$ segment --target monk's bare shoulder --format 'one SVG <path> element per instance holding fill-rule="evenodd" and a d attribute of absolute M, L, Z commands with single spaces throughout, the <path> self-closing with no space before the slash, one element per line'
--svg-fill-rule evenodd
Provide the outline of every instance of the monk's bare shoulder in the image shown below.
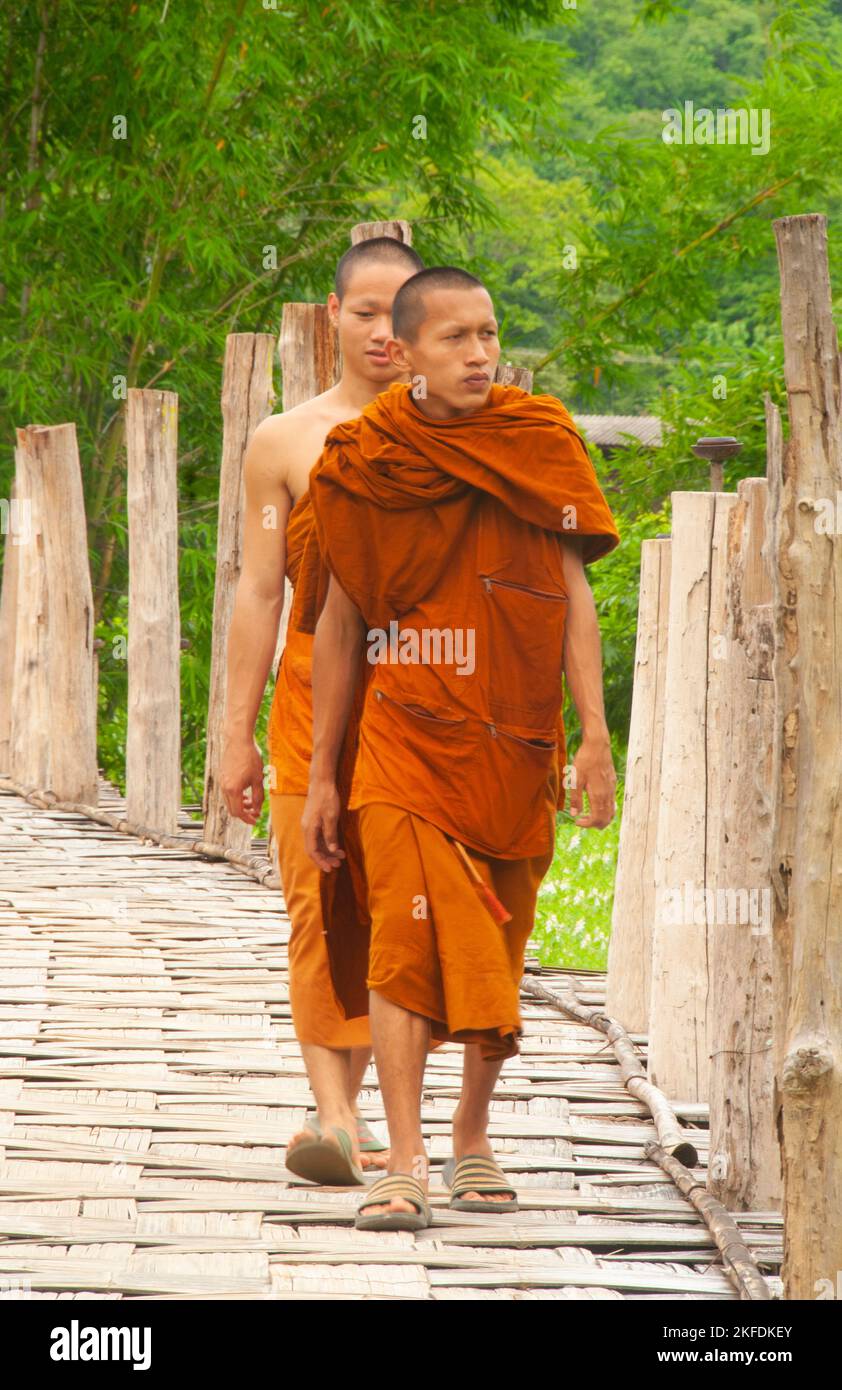
<path fill-rule="evenodd" d="M 254 429 L 249 446 L 253 468 L 265 473 L 276 485 L 284 486 L 295 501 L 306 491 L 310 472 L 322 451 L 325 439 L 331 428 L 345 417 L 331 390 L 286 411 L 268 416 Z"/>

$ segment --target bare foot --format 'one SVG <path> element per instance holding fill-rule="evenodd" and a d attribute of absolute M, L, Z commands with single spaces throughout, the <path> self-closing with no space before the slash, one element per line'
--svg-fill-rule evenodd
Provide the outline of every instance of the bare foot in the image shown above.
<path fill-rule="evenodd" d="M 368 1152 L 360 1150 L 360 1167 L 364 1170 L 386 1170 L 388 1165 L 390 1150 L 388 1149 L 378 1151 Z M 359 1115 L 355 1114 L 355 1122 L 359 1123 L 361 1118 Z M 357 1136 L 359 1141 L 359 1132 Z"/>
<path fill-rule="evenodd" d="M 306 1126 L 293 1135 L 288 1142 L 286 1152 L 291 1153 L 297 1145 L 305 1140 L 311 1140 L 320 1136 L 312 1129 Z"/>
<path fill-rule="evenodd" d="M 369 1152 L 361 1151 L 359 1163 L 362 1170 L 386 1170 L 388 1166 L 389 1154 L 390 1150 Z"/>

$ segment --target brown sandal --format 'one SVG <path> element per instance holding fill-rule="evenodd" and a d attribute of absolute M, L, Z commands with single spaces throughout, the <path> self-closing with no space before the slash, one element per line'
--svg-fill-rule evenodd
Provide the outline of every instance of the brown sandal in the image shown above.
<path fill-rule="evenodd" d="M 448 1160 L 442 1176 L 451 1190 L 449 1207 L 454 1210 L 500 1214 L 515 1212 L 519 1210 L 516 1191 L 508 1184 L 502 1171 L 496 1161 L 486 1155 L 467 1155 L 458 1161 Z M 509 1193 L 511 1201 L 506 1202 L 488 1202 L 477 1199 L 466 1199 L 459 1194 L 471 1191 L 482 1193 Z"/>
<path fill-rule="evenodd" d="M 311 1140 L 303 1139 L 285 1154 L 285 1165 L 290 1171 L 312 1182 L 332 1186 L 365 1185 L 364 1174 L 354 1161 L 351 1139 L 344 1129 L 334 1127 L 332 1132 L 338 1139 L 339 1147 L 328 1142 L 320 1132 Z"/>
<path fill-rule="evenodd" d="M 357 1229 L 381 1231 L 401 1230 L 416 1231 L 432 1225 L 432 1213 L 421 1183 L 409 1174 L 395 1173 L 380 1177 L 371 1185 L 365 1198 L 358 1206 L 354 1224 Z M 364 1209 L 369 1206 L 388 1203 L 393 1198 L 402 1198 L 418 1207 L 418 1212 L 396 1211 L 374 1213 L 368 1216 L 363 1215 Z"/>

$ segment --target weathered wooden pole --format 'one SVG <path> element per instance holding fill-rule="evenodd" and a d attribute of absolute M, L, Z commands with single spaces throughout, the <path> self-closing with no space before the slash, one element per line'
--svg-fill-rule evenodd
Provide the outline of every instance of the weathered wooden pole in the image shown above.
<path fill-rule="evenodd" d="M 776 1118 L 782 1146 L 784 1235 L 783 1285 L 787 1300 L 838 1296 L 842 1256 L 842 809 L 839 766 L 842 741 L 842 527 L 842 413 L 839 348 L 832 313 L 825 216 L 814 214 L 781 218 L 774 223 L 780 272 L 784 356 L 790 435 L 784 452 L 777 409 L 768 407 L 775 444 L 769 467 L 769 504 L 766 547 L 773 592 L 775 715 L 773 757 L 772 879 L 774 888 L 773 945 L 775 1006 Z"/>
<path fill-rule="evenodd" d="M 711 846 L 720 832 L 721 790 L 715 781 L 719 760 L 711 755 L 710 742 L 722 736 L 713 721 L 711 690 L 721 678 L 712 644 L 723 622 L 728 513 L 737 497 L 727 493 L 674 492 L 669 612 L 659 815 L 655 857 L 655 916 L 653 930 L 648 1059 L 650 1080 L 672 1098 L 697 1101 L 707 1100 L 709 1081 L 708 1012 L 711 933 L 718 929 L 709 902 Z"/>
<path fill-rule="evenodd" d="M 624 793 L 608 959 L 606 1013 L 622 1022 L 628 1031 L 642 1034 L 648 1031 L 652 964 L 652 926 L 655 914 L 654 864 L 660 799 L 664 699 L 669 611 L 671 540 L 667 538 L 646 540 L 642 543 L 638 616 L 632 700 Z"/>
<path fill-rule="evenodd" d="M 10 745 L 9 768 L 13 779 L 29 789 L 47 789 L 50 778 L 49 651 L 47 583 L 43 515 L 38 505 L 38 474 L 24 430 L 18 430 L 15 453 L 16 471 L 16 498 L 18 507 L 26 517 L 26 541 L 18 547 L 13 653 L 14 664 L 10 708 Z"/>
<path fill-rule="evenodd" d="M 47 427 L 31 426 L 18 430 L 16 497 L 19 507 L 26 505 L 29 538 L 18 549 L 15 656 L 10 731 L 12 777 L 32 789 L 52 791 L 59 799 L 97 804 L 96 717 L 93 690 L 93 610 L 82 483 L 74 424 Z"/>
<path fill-rule="evenodd" d="M 272 380 L 275 340 L 272 334 L 236 333 L 226 337 L 222 393 L 223 438 L 219 483 L 218 534 L 203 801 L 204 837 L 207 842 L 242 851 L 250 844 L 252 826 L 229 815 L 221 790 L 220 782 L 227 673 L 227 645 L 237 583 L 242 565 L 244 494 L 243 462 L 247 445 L 254 428 L 270 414 L 275 399 Z"/>
<path fill-rule="evenodd" d="M 504 385 L 514 385 L 529 393 L 532 392 L 533 373 L 530 369 L 517 367 L 508 362 L 504 364 L 499 364 L 495 372 L 494 382 Z"/>
<path fill-rule="evenodd" d="M 352 228 L 350 234 L 350 243 L 355 245 L 362 241 L 387 236 L 409 245 L 412 240 L 411 224 L 404 220 L 387 220 L 389 221 L 366 222 L 355 224 Z"/>
<path fill-rule="evenodd" d="M 10 487 L 10 498 L 3 501 L 3 530 L 4 540 L 2 582 L 0 589 L 0 651 L 5 655 L 0 664 L 0 772 L 11 776 L 11 751 L 10 740 L 15 661 L 18 585 L 19 549 L 25 538 L 21 525 L 21 508 L 16 496 L 16 481 L 13 476 Z"/>
<path fill-rule="evenodd" d="M 128 717 L 126 747 L 126 816 L 131 821 L 167 832 L 176 831 L 181 799 L 180 728 L 180 625 L 178 575 L 177 448 L 177 395 L 172 392 L 129 388 L 127 403 L 127 492 L 129 575 L 128 672 Z"/>
<path fill-rule="evenodd" d="M 709 1031 L 711 1057 L 709 1189 L 731 1210 L 778 1209 L 781 1202 L 780 1155 L 773 1114 L 774 1075 L 771 906 L 771 766 L 774 701 L 772 666 L 771 586 L 761 551 L 764 536 L 767 480 L 749 477 L 738 484 L 736 504 L 731 512 L 728 540 L 726 609 L 721 656 L 721 743 L 711 746 L 711 755 L 721 757 L 722 831 L 712 845 L 711 879 L 727 910 L 719 915 L 711 939 Z"/>

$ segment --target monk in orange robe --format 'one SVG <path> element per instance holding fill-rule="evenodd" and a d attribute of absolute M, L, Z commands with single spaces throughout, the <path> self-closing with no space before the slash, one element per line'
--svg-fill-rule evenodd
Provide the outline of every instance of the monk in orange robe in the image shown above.
<path fill-rule="evenodd" d="M 573 420 L 559 400 L 492 383 L 500 351 L 492 300 L 478 279 L 456 268 L 436 267 L 413 276 L 395 296 L 390 353 L 415 385 L 393 384 L 354 420 L 331 431 L 310 486 L 320 552 L 331 575 L 313 646 L 314 732 L 309 791 L 303 822 L 308 850 L 328 880 L 343 867 L 336 768 L 362 665 L 370 665 L 348 807 L 358 815 L 371 924 L 367 976 L 375 1057 L 390 1130 L 389 1176 L 376 1182 L 357 1212 L 359 1228 L 415 1229 L 428 1224 L 427 1167 L 419 1114 L 424 1062 L 430 1039 L 465 1042 L 462 1096 L 454 1115 L 451 1205 L 461 1210 L 516 1211 L 516 1196 L 493 1158 L 487 1135 L 488 1106 L 503 1059 L 518 1052 L 520 980 L 540 882 L 553 857 L 555 810 L 564 804 L 566 751 L 561 713 L 564 674 L 581 717 L 583 739 L 571 769 L 572 803 L 582 825 L 606 826 L 613 816 L 616 780 L 604 712 L 598 623 L 584 567 L 617 546 L 619 534 Z M 337 959 L 335 982 L 340 999 L 359 996 L 360 972 L 343 977 Z M 328 936 L 345 932 L 341 904 L 327 919 Z M 581 816 L 584 791 L 591 811 Z"/>
<path fill-rule="evenodd" d="M 331 428 L 353 417 L 384 388 L 403 374 L 384 350 L 391 331 L 391 305 L 398 287 L 424 264 L 415 252 L 395 238 L 383 237 L 357 243 L 340 259 L 328 308 L 338 332 L 344 370 L 336 386 L 292 409 L 266 418 L 252 433 L 244 460 L 246 503 L 243 564 L 231 624 L 228 653 L 228 679 L 221 784 L 229 813 L 253 825 L 263 802 L 263 759 L 254 739 L 254 729 L 276 645 L 286 575 L 295 591 L 286 644 L 280 663 L 269 720 L 270 808 L 286 905 L 290 919 L 289 982 L 293 1022 L 318 1110 L 291 1139 L 287 1152 L 288 1166 L 305 1178 L 332 1183 L 361 1182 L 363 1167 L 385 1167 L 387 1149 L 358 1114 L 357 1097 L 372 1052 L 367 1006 L 350 1016 L 337 998 L 331 977 L 320 895 L 320 873 L 304 850 L 301 823 L 312 738 L 311 677 L 312 632 L 299 628 L 299 574 L 308 572 L 313 519 L 308 489 L 310 473 Z"/>

